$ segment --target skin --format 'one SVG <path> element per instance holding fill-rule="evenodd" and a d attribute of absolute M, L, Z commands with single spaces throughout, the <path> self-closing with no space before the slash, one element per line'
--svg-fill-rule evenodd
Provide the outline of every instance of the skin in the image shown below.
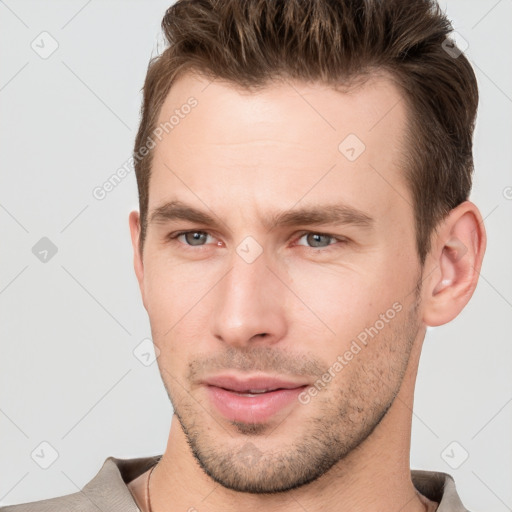
<path fill-rule="evenodd" d="M 218 222 L 214 227 L 186 219 L 149 223 L 142 256 L 138 249 L 140 229 L 138 212 L 129 214 L 135 270 L 150 322 L 161 375 L 175 412 L 165 453 L 150 477 L 152 511 L 352 511 L 419 511 L 427 508 L 410 480 L 409 455 L 414 385 L 426 327 L 444 324 L 455 318 L 473 295 L 486 244 L 483 222 L 477 207 L 467 200 L 449 213 L 432 238 L 432 248 L 422 269 L 416 251 L 412 199 L 400 168 L 408 114 L 401 93 L 386 75 L 377 75 L 347 92 L 340 92 L 319 83 L 276 82 L 257 93 L 244 93 L 230 84 L 187 72 L 173 85 L 159 116 L 163 123 L 193 95 L 199 104 L 155 146 L 149 196 L 149 216 L 168 201 L 177 200 L 208 213 Z M 401 308 L 308 404 L 295 403 L 263 423 L 230 422 L 215 409 L 200 381 L 213 374 L 268 374 L 313 385 L 351 346 L 351 342 L 396 305 Z M 270 213 L 309 207 L 321 208 L 341 202 L 374 218 L 370 227 L 339 222 L 310 225 L 264 225 Z M 349 161 L 337 147 L 348 134 L 356 134 L 366 147 L 355 161 Z M 262 253 L 250 264 L 236 250 L 249 235 L 260 245 Z M 143 510 L 146 473 L 128 485 Z M 207 233 L 197 243 L 192 235 L 169 239 L 169 235 L 188 230 Z"/>

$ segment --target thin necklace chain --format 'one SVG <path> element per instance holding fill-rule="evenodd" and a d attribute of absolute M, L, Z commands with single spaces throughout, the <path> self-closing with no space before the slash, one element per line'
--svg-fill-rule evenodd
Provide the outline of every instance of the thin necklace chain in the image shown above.
<path fill-rule="evenodd" d="M 155 464 L 151 469 L 148 476 L 147 480 L 146 491 L 146 504 L 147 512 L 152 512 L 150 495 L 149 484 L 151 476 L 152 473 L 156 466 Z"/>

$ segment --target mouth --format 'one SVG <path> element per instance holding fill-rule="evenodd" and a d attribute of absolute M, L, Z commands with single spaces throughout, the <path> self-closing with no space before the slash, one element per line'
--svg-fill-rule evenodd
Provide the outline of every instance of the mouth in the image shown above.
<path fill-rule="evenodd" d="M 223 417 L 231 421 L 250 423 L 260 423 L 265 422 L 281 411 L 290 409 L 293 405 L 298 403 L 298 395 L 308 386 L 307 384 L 281 381 L 268 377 L 255 377 L 251 379 L 240 380 L 230 376 L 224 376 L 207 380 L 205 387 L 211 404 Z"/>

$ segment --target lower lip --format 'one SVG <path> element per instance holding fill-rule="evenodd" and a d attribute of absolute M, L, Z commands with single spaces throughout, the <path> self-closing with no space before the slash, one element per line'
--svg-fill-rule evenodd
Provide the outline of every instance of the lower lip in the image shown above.
<path fill-rule="evenodd" d="M 290 389 L 282 389 L 256 395 L 257 396 L 242 396 L 228 390 L 214 386 L 206 386 L 211 400 L 220 413 L 224 415 L 228 420 L 249 423 L 254 423 L 266 421 L 279 411 L 291 404 L 298 401 L 298 396 L 307 386 Z"/>

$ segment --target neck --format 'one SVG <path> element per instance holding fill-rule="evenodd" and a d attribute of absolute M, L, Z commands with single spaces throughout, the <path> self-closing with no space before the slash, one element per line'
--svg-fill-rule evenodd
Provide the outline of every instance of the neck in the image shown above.
<path fill-rule="evenodd" d="M 287 492 L 272 494 L 256 494 L 242 493 L 227 489 L 212 480 L 202 469 L 194 458 L 177 417 L 173 416 L 167 448 L 151 477 L 151 503 L 153 512 L 193 511 L 197 510 L 213 512 L 245 510 L 249 512 L 269 511 L 307 512 L 366 512 L 377 509 L 381 512 L 425 512 L 425 505 L 412 483 L 409 464 L 410 439 L 414 386 L 421 343 L 415 343 L 407 371 L 399 393 L 385 416 L 369 437 L 346 457 L 315 481 Z"/>

